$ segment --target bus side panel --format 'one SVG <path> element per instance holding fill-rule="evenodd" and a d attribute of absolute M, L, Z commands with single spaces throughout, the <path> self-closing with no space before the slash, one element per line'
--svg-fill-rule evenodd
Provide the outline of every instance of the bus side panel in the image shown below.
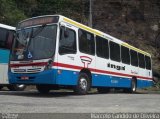
<path fill-rule="evenodd" d="M 92 82 L 92 86 L 97 87 L 102 87 L 100 86 L 105 87 L 125 87 L 126 88 L 130 86 L 131 80 L 128 78 L 123 78 L 114 76 L 106 75 L 99 74 L 97 75 L 93 74 L 92 76 L 93 78 Z"/>
<path fill-rule="evenodd" d="M 8 68 L 9 56 L 10 51 L 8 50 L 0 50 L 0 84 L 8 84 L 8 74 L 7 76 L 8 72 Z"/>
<path fill-rule="evenodd" d="M 5 64 L 3 63 L 8 64 L 9 60 L 9 55 L 10 51 L 8 50 L 0 50 L 0 63 L 1 63 Z"/>
<path fill-rule="evenodd" d="M 137 88 L 142 88 L 149 87 L 153 86 L 153 81 L 143 80 L 137 80 Z"/>
<path fill-rule="evenodd" d="M 56 81 L 58 85 L 77 85 L 79 72 L 75 71 L 67 70 L 60 70 L 62 69 L 58 70 L 62 72 L 61 73 L 57 75 L 57 77 Z"/>

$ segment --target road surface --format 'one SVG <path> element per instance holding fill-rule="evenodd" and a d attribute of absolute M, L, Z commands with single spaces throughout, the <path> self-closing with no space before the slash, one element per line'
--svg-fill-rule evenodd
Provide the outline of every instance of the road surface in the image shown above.
<path fill-rule="evenodd" d="M 135 112 L 140 112 L 144 113 L 149 112 L 159 112 L 160 114 L 160 93 L 148 93 L 126 94 L 121 92 L 115 93 L 103 94 L 91 93 L 87 95 L 76 95 L 72 92 L 59 92 L 61 91 L 56 92 L 52 92 L 46 95 L 40 94 L 35 90 L 25 91 L 21 92 L 11 91 L 7 91 L 3 90 L 5 91 L 0 91 L 0 113 L 105 113 L 109 113 L 130 112 L 134 113 Z"/>

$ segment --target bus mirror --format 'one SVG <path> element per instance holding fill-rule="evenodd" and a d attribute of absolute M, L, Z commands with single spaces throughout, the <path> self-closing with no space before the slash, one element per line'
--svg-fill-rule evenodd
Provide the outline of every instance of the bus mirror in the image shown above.
<path fill-rule="evenodd" d="M 68 38 L 69 37 L 69 33 L 67 28 L 66 25 L 67 24 L 61 23 L 60 22 L 60 26 L 63 27 L 64 27 L 64 34 L 63 34 L 65 38 Z"/>
<path fill-rule="evenodd" d="M 66 24 L 62 23 L 60 23 L 61 28 L 62 27 L 66 27 Z"/>
<path fill-rule="evenodd" d="M 67 29 L 65 29 L 64 32 L 64 37 L 67 38 L 69 37 L 69 33 Z"/>

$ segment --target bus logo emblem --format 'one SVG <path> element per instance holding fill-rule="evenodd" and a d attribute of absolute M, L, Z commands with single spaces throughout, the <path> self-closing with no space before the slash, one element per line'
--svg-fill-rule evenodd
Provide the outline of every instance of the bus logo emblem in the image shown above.
<path fill-rule="evenodd" d="M 88 68 L 88 65 L 91 64 L 92 60 L 90 57 L 84 56 L 80 56 L 81 61 L 84 65 L 84 68 Z"/>

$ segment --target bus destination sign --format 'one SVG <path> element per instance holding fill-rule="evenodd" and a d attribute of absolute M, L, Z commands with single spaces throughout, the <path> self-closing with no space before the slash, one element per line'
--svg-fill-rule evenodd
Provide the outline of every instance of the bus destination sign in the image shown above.
<path fill-rule="evenodd" d="M 20 28 L 32 26 L 39 25 L 47 24 L 52 23 L 57 23 L 59 19 L 59 17 L 57 16 L 48 16 L 46 17 L 40 17 L 27 20 L 23 22 L 19 23 L 18 27 Z"/>

